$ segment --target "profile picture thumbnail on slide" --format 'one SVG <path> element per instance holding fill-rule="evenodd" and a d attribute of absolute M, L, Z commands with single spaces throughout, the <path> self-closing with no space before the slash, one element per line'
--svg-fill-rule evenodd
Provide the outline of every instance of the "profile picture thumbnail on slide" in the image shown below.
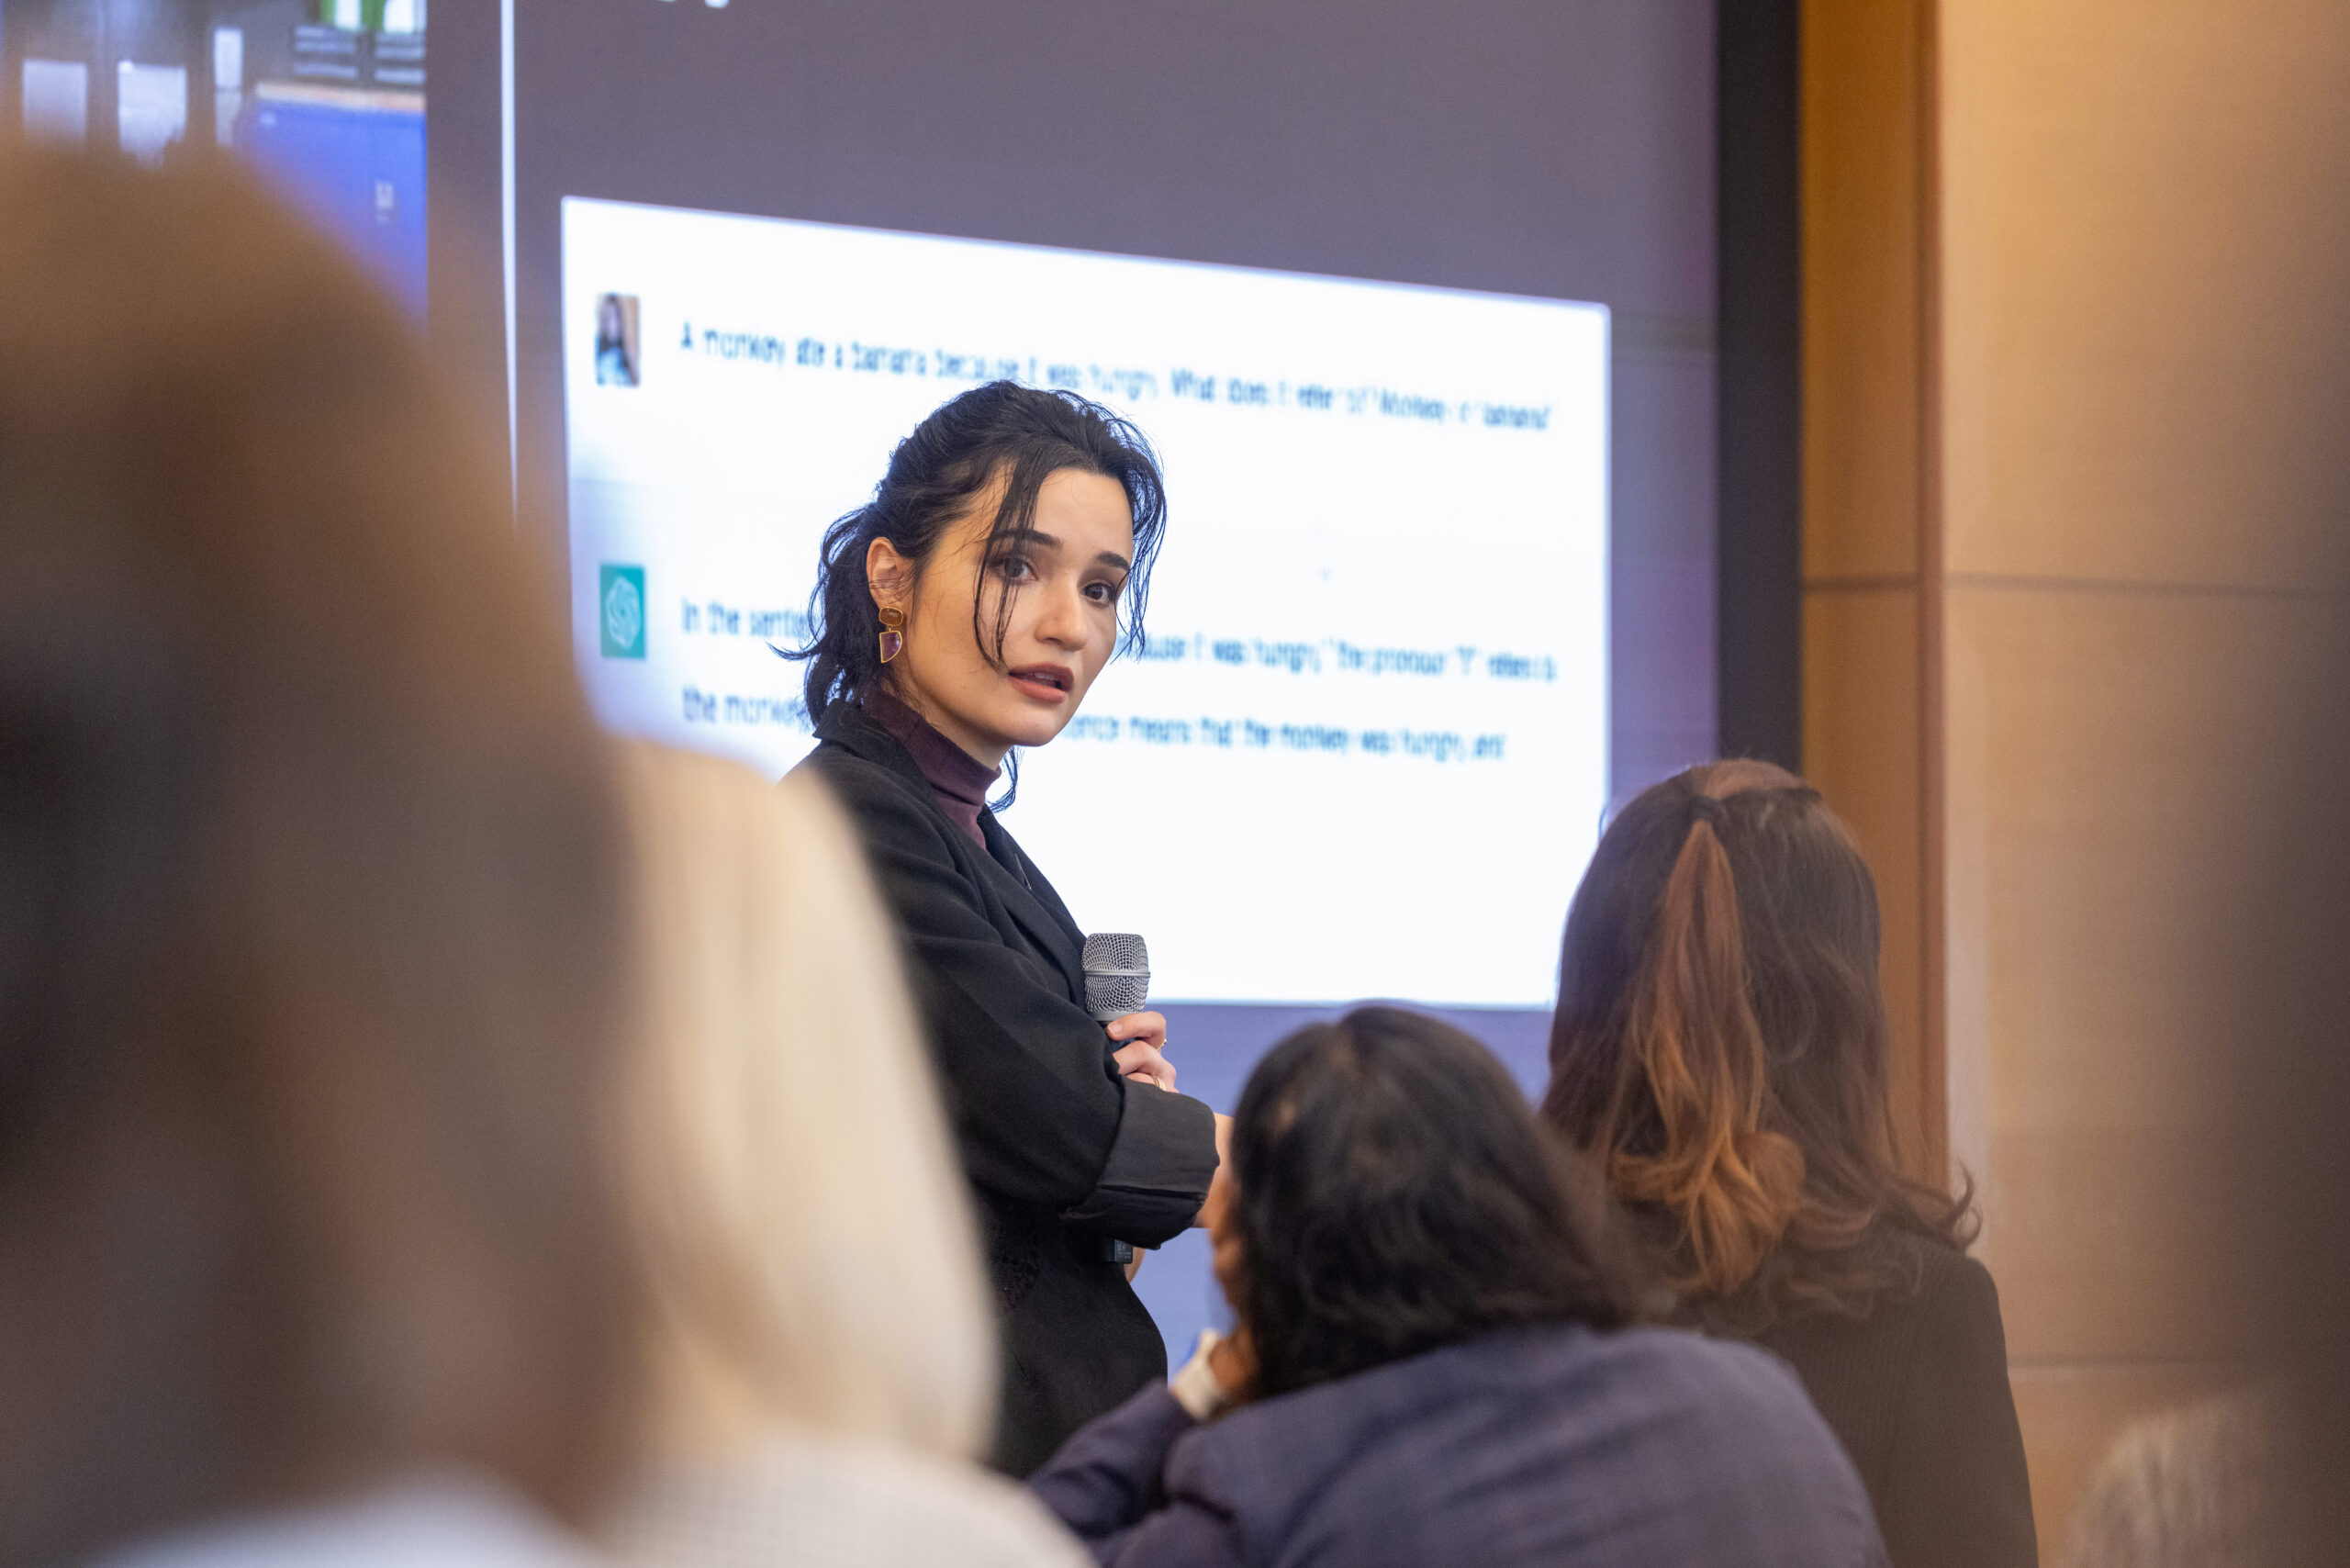
<path fill-rule="evenodd" d="M 610 291 L 600 296 L 598 303 L 595 351 L 596 378 L 599 385 L 634 387 L 640 383 L 639 297 Z"/>

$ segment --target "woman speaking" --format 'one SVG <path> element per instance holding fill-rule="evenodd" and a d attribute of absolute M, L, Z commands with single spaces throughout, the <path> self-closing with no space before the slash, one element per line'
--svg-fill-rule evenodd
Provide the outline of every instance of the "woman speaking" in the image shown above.
<path fill-rule="evenodd" d="M 1014 1475 L 1035 1469 L 1077 1428 L 1166 1372 L 1162 1339 L 1128 1282 L 1129 1247 L 1156 1247 L 1196 1221 L 1218 1163 L 1221 1121 L 1203 1103 L 1175 1094 L 1160 1015 L 1133 1013 L 1102 1026 L 1083 1007 L 1082 929 L 985 803 L 1013 747 L 1046 745 L 1068 724 L 1124 634 L 1139 640 L 1147 579 L 1165 519 L 1160 476 L 1139 431 L 1083 398 L 999 382 L 968 391 L 936 410 L 897 447 L 871 503 L 834 522 L 822 543 L 805 693 L 819 744 L 807 761 L 850 812 L 898 924 L 983 1228 L 1002 1328 L 1005 1383 L 992 1463 Z"/>

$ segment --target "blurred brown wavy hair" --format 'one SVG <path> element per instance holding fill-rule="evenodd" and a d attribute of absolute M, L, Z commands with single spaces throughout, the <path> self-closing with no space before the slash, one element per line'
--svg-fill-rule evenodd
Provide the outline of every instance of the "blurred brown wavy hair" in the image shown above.
<path fill-rule="evenodd" d="M 1849 829 L 1801 779 L 1768 763 L 1729 760 L 1695 767 L 1641 793 L 1609 824 L 1569 913 L 1550 1049 L 1552 1074 L 1543 1114 L 1601 1162 L 1679 1297 L 1681 1316 L 1725 1331 L 1750 1335 L 1791 1314 L 1819 1309 L 1863 1316 L 1878 1296 L 1917 1287 L 1915 1250 L 1882 1245 L 1886 1226 L 1962 1248 L 1973 1236 L 1971 1191 L 1955 1197 L 1907 1177 L 1899 1164 L 1887 1088 L 1887 1026 L 1878 980 L 1879 913 L 1873 877 Z"/>
<path fill-rule="evenodd" d="M 357 268 L 239 169 L 197 149 L 174 169 L 14 147 L 0 135 L 0 1563 L 79 1562 L 136 1537 L 453 1465 L 498 1478 L 548 1506 L 589 1518 L 628 1446 L 635 1271 L 597 1132 L 611 1058 L 629 1025 L 632 954 L 625 821 L 608 752 L 576 682 L 554 565 L 512 518 L 505 466 L 426 362 L 413 329 Z"/>

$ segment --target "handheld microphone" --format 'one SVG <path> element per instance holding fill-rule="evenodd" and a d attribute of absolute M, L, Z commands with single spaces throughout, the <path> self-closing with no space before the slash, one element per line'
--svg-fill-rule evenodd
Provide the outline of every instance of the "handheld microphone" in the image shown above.
<path fill-rule="evenodd" d="M 1086 1006 L 1095 1020 L 1106 1024 L 1125 1014 L 1141 1010 L 1148 993 L 1149 969 L 1147 945 L 1139 934 L 1102 933 L 1086 936 L 1081 958 Z M 1103 1238 L 1101 1260 L 1123 1268 L 1134 1262 L 1135 1247 L 1122 1239 Z"/>
<path fill-rule="evenodd" d="M 1098 1021 L 1107 1023 L 1122 1015 L 1142 1010 L 1147 996 L 1150 974 L 1147 946 L 1140 935 L 1102 932 L 1086 936 L 1081 961 L 1087 1008 Z"/>

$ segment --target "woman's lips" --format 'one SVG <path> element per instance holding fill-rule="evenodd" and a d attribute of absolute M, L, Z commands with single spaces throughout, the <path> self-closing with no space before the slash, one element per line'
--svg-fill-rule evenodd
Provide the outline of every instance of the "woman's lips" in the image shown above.
<path fill-rule="evenodd" d="M 1024 695 L 1038 700 L 1057 703 L 1065 700 L 1073 683 L 1071 673 L 1064 667 L 1047 665 L 1035 665 L 1013 668 L 1007 672 L 1009 679 Z"/>

